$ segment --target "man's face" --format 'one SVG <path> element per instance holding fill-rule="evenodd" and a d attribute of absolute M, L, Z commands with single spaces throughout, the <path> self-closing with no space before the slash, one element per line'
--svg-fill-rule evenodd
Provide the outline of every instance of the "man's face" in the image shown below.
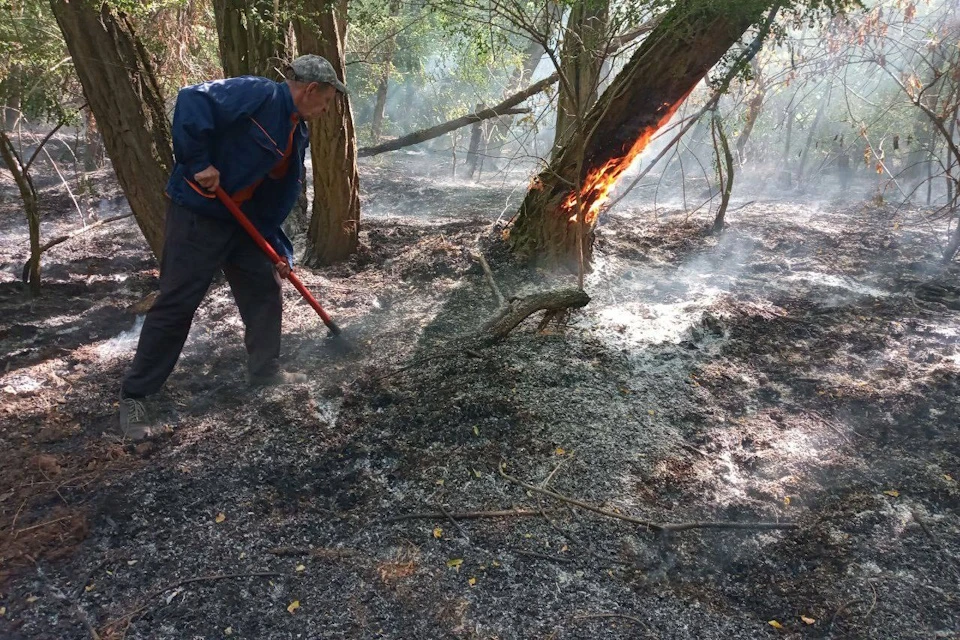
<path fill-rule="evenodd" d="M 298 105 L 301 116 L 306 120 L 317 118 L 326 112 L 337 94 L 335 87 L 329 84 L 310 83 L 305 90 L 300 105 Z"/>

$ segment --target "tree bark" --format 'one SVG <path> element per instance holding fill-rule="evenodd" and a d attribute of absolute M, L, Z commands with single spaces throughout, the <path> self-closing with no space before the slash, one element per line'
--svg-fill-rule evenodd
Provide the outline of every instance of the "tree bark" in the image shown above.
<path fill-rule="evenodd" d="M 751 3 L 750 9 L 723 7 L 709 0 L 691 0 L 675 4 L 665 15 L 600 99 L 586 115 L 582 134 L 571 140 L 536 179 L 522 204 L 509 237 L 510 246 L 519 255 L 544 266 L 577 266 L 580 262 L 589 263 L 597 214 L 616 181 L 648 143 L 659 128 L 669 121 L 678 107 L 705 75 L 760 16 L 764 9 L 777 3 Z"/>
<path fill-rule="evenodd" d="M 279 79 L 281 75 L 276 70 L 277 62 L 286 56 L 283 24 L 279 9 L 287 3 L 274 0 L 213 0 L 213 5 L 219 45 L 221 63 L 226 77 L 253 75 Z"/>
<path fill-rule="evenodd" d="M 310 123 L 310 134 L 314 187 L 313 211 L 308 232 L 307 262 L 314 265 L 329 265 L 343 260 L 355 252 L 358 245 L 360 208 L 355 129 L 348 96 L 338 96 L 335 105 L 321 118 Z M 342 81 L 345 77 L 344 50 L 346 30 L 347 0 L 338 0 L 333 5 L 325 0 L 310 0 L 295 25 L 301 53 L 311 53 L 323 56 L 331 63 Z"/>
<path fill-rule="evenodd" d="M 471 136 L 466 161 L 465 161 L 468 168 L 467 178 L 472 179 L 476 171 L 480 153 L 480 146 L 483 129 L 481 121 L 476 121 L 473 125 L 471 131 Z M 481 111 L 483 106 L 482 103 L 478 103 L 475 108 L 475 112 Z"/>
<path fill-rule="evenodd" d="M 557 107 L 557 114 L 553 152 L 554 156 L 559 153 L 566 142 L 573 135 L 583 116 L 597 100 L 600 73 L 606 56 L 605 34 L 609 7 L 609 0 L 578 0 L 571 8 L 567 22 L 560 55 L 560 72 L 567 82 L 561 83 Z"/>
<path fill-rule="evenodd" d="M 108 4 L 87 0 L 50 0 L 51 7 L 60 27 L 91 110 L 95 117 L 116 174 L 137 222 L 154 254 L 159 258 L 162 251 L 166 205 L 165 186 L 172 164 L 170 133 L 162 96 L 147 53 L 125 16 L 112 10 Z"/>

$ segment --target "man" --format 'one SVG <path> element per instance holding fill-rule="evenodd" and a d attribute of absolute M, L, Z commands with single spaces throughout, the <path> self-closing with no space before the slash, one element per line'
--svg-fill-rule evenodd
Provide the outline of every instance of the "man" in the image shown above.
<path fill-rule="evenodd" d="M 290 274 L 293 247 L 280 228 L 301 193 L 303 162 L 309 135 L 304 121 L 323 115 L 338 92 L 348 93 L 329 61 L 319 56 L 306 55 L 293 60 L 289 79 L 281 82 L 250 76 L 208 82 L 182 89 L 178 94 L 172 129 L 176 163 L 167 186 L 168 206 L 160 279 L 160 294 L 145 318 L 134 360 L 121 385 L 119 420 L 123 436 L 137 441 L 152 434 L 144 399 L 160 390 L 179 358 L 195 312 L 218 270 L 223 269 L 245 326 L 245 344 L 248 354 L 248 379 L 253 386 L 303 381 L 306 376 L 284 373 L 279 367 L 282 301 L 280 278 Z M 222 186 L 287 263 L 274 266 L 211 191 Z"/>

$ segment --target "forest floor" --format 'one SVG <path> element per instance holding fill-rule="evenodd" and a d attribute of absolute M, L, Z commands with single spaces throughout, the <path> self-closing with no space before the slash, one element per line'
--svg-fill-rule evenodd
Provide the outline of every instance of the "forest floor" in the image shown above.
<path fill-rule="evenodd" d="M 438 179 L 386 161 L 364 165 L 364 250 L 346 265 L 300 273 L 361 348 L 346 356 L 331 349 L 320 321 L 290 287 L 285 291 L 285 366 L 311 375 L 309 384 L 254 391 L 245 388 L 241 323 L 225 282 L 216 282 L 196 318 L 184 356 L 154 408 L 165 434 L 137 446 L 115 440 L 117 386 L 135 347 L 137 316 L 157 282 L 157 269 L 130 219 L 89 233 L 45 254 L 43 296 L 29 301 L 18 279 L 27 239 L 11 183 L 0 183 L 0 632 L 4 639 L 154 638 L 960 638 L 960 270 L 936 267 L 942 231 L 917 223 L 916 213 L 887 206 L 761 198 L 729 215 L 730 227 L 720 238 L 705 234 L 706 216 L 626 204 L 603 222 L 587 307 L 540 334 L 534 317 L 497 346 L 476 352 L 450 346 L 493 314 L 497 303 L 468 249 L 482 248 L 508 296 L 557 285 L 513 266 L 492 226 L 517 184 L 478 186 Z M 517 485 L 511 477 L 620 514 L 660 523 L 703 521 L 796 523 L 790 530 L 695 529 L 665 533 L 582 509 Z M 69 199 L 51 182 L 42 188 L 46 237 L 79 224 Z M 461 512 L 520 509 L 530 514 L 468 520 Z M 419 511 L 436 514 L 422 519 L 396 519 Z"/>

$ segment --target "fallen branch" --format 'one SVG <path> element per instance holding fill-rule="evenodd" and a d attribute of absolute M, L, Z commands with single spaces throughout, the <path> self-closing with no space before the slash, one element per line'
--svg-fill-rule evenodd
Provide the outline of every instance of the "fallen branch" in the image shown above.
<path fill-rule="evenodd" d="M 150 601 L 169 591 L 191 583 L 250 577 L 278 577 L 282 576 L 295 577 L 285 573 L 273 572 L 252 572 L 248 573 L 216 574 L 194 577 L 181 580 L 153 592 L 143 599 L 144 604 L 133 611 L 107 623 L 104 628 L 108 630 L 119 623 L 125 622 L 128 624 L 139 614 L 146 610 L 150 605 Z M 104 635 L 110 635 L 105 632 Z"/>
<path fill-rule="evenodd" d="M 357 551 L 352 549 L 330 549 L 322 548 L 318 549 L 303 547 L 278 547 L 267 550 L 267 553 L 278 557 L 307 556 L 307 555 L 323 559 L 336 559 L 353 557 L 361 554 Z"/>
<path fill-rule="evenodd" d="M 604 516 L 632 523 L 645 527 L 650 531 L 663 532 L 677 532 L 695 529 L 757 530 L 792 529 L 797 529 L 798 525 L 791 523 L 758 522 L 750 523 L 716 522 L 657 523 L 609 511 L 582 501 L 568 497 L 548 489 L 543 489 L 520 480 L 507 474 L 504 470 L 504 465 L 499 465 L 498 470 L 500 475 L 509 481 L 530 491 L 542 494 Z"/>
<path fill-rule="evenodd" d="M 517 326 L 530 315 L 542 310 L 553 312 L 561 311 L 573 308 L 582 308 L 591 301 L 589 295 L 579 288 L 572 287 L 550 291 L 541 292 L 517 299 L 512 300 L 493 318 L 485 324 L 477 335 L 477 339 L 488 346 L 504 339 Z"/>
<path fill-rule="evenodd" d="M 357 152 L 358 157 L 367 157 L 395 150 L 424 142 L 477 122 L 506 115 L 529 112 L 529 109 L 513 109 L 519 104 L 531 96 L 540 92 L 557 81 L 559 77 L 556 73 L 507 98 L 495 106 L 485 109 L 424 129 L 416 131 L 387 142 L 369 147 L 360 147 Z"/>
<path fill-rule="evenodd" d="M 512 510 L 484 511 L 453 512 L 448 514 L 438 512 L 418 512 L 394 516 L 386 519 L 385 522 L 389 523 L 407 520 L 415 520 L 419 519 L 428 520 L 436 520 L 451 517 L 457 520 L 463 520 L 493 518 L 528 517 L 533 517 L 541 515 L 540 511 L 535 510 L 516 509 Z"/>
<path fill-rule="evenodd" d="M 529 551 L 514 549 L 509 550 L 518 555 L 530 557 L 568 564 L 574 562 L 570 559 Z"/>

